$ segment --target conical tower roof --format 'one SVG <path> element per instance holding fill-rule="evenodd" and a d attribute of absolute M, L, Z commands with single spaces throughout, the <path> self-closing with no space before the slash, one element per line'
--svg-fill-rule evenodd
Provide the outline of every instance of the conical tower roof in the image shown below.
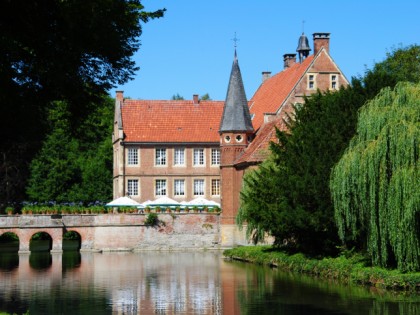
<path fill-rule="evenodd" d="M 251 132 L 254 130 L 252 124 L 249 109 L 241 74 L 235 49 L 234 59 L 230 76 L 226 99 L 224 106 L 219 132 Z"/>

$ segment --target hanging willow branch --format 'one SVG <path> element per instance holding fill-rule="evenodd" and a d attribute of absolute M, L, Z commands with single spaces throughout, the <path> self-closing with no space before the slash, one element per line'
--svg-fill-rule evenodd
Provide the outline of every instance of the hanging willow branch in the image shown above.
<path fill-rule="evenodd" d="M 374 264 L 385 267 L 396 267 L 403 271 L 420 271 L 420 174 L 419 170 L 420 108 L 420 84 L 399 83 L 394 90 L 387 88 L 382 90 L 377 97 L 362 107 L 360 111 L 356 136 L 352 140 L 344 155 L 332 171 L 330 185 L 335 211 L 335 218 L 338 228 L 340 237 L 343 241 L 348 237 L 355 240 L 366 235 L 365 242 Z"/>

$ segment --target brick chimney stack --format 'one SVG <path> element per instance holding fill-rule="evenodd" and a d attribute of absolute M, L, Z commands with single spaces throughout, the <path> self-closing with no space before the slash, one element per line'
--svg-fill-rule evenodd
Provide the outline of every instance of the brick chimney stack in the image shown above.
<path fill-rule="evenodd" d="M 329 47 L 330 33 L 313 33 L 314 51 L 314 55 L 316 55 L 322 47 L 329 53 Z"/>
<path fill-rule="evenodd" d="M 198 105 L 199 103 L 199 95 L 197 94 L 193 94 L 193 103 L 194 105 Z"/>
<path fill-rule="evenodd" d="M 116 91 L 116 99 L 117 101 L 121 101 L 122 102 L 124 97 L 123 95 L 123 91 Z"/>
<path fill-rule="evenodd" d="M 262 73 L 262 82 L 264 82 L 271 77 L 271 72 L 269 71 L 265 71 L 263 72 Z"/>
<path fill-rule="evenodd" d="M 296 54 L 285 54 L 283 55 L 284 61 L 284 69 L 286 69 L 292 66 L 296 63 Z"/>

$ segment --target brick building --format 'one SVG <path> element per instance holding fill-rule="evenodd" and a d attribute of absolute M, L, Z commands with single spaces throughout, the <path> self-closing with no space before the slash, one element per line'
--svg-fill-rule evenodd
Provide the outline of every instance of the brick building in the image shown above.
<path fill-rule="evenodd" d="M 134 199 L 141 202 L 167 196 L 178 201 L 188 201 L 199 196 L 222 204 L 222 243 L 226 245 L 242 242 L 234 224 L 234 219 L 239 206 L 239 192 L 242 185 L 242 175 L 248 169 L 254 167 L 267 157 L 269 142 L 275 140 L 275 127 L 285 129 L 284 120 L 293 109 L 292 105 L 303 103 L 304 96 L 309 96 L 319 90 L 335 90 L 342 86 L 348 85 L 348 81 L 329 54 L 330 33 L 313 33 L 313 55 L 309 54 L 311 50 L 307 37 L 303 34 L 299 38 L 297 52 L 300 60 L 296 59 L 297 54 L 283 54 L 284 70 L 272 76 L 270 72 L 263 72 L 262 83 L 251 99 L 247 100 L 235 50 L 235 55 L 229 82 L 226 101 L 203 101 L 198 99 L 198 95 L 194 95 L 192 100 L 161 101 L 124 99 L 122 92 L 117 92 L 116 101 L 113 140 L 114 156 L 114 198 L 128 194 Z"/>

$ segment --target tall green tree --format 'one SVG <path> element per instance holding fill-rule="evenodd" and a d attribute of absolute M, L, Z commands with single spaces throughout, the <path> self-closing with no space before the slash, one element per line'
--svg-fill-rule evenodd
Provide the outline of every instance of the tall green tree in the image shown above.
<path fill-rule="evenodd" d="M 162 16 L 164 9 L 153 12 L 145 11 L 140 0 L 76 0 L 72 1 L 46 0 L 23 1 L 6 0 L 0 2 L 0 85 L 5 93 L 0 93 L 0 116 L 2 120 L 0 128 L 0 205 L 25 198 L 24 188 L 28 174 L 28 165 L 40 147 L 49 126 L 45 124 L 46 110 L 51 102 L 59 100 L 67 102 L 69 109 L 72 129 L 77 129 L 80 119 L 88 114 L 97 101 L 111 88 L 117 84 L 122 84 L 131 79 L 138 68 L 132 59 L 140 44 L 139 37 L 142 32 L 142 24 L 150 20 Z"/>
<path fill-rule="evenodd" d="M 364 91 L 359 80 L 355 80 L 350 88 L 343 88 L 336 92 L 318 93 L 306 100 L 304 105 L 296 107 L 294 116 L 290 119 L 288 132 L 277 131 L 278 144 L 272 143 L 271 148 L 272 155 L 271 162 L 263 163 L 257 171 L 252 171 L 244 177 L 245 184 L 241 194 L 241 205 L 237 219 L 238 225 L 247 222 L 248 234 L 260 238 L 266 232 L 275 237 L 275 245 L 282 245 L 285 241 L 291 249 L 305 252 L 310 254 L 329 253 L 335 253 L 338 240 L 328 188 L 329 177 L 331 168 L 339 159 L 355 130 L 357 110 L 365 100 Z"/>
<path fill-rule="evenodd" d="M 357 133 L 351 141 L 349 148 L 332 171 L 331 180 L 331 190 L 335 206 L 335 218 L 338 226 L 340 238 L 345 241 L 347 236 L 352 239 L 362 238 L 361 241 L 366 243 L 374 265 L 385 267 L 396 267 L 403 271 L 420 271 L 420 170 L 419 165 L 420 143 L 420 84 L 399 83 L 394 90 L 387 88 L 361 109 L 358 122 Z"/>
<path fill-rule="evenodd" d="M 54 102 L 49 111 L 50 132 L 43 143 L 42 148 L 37 156 L 31 163 L 31 173 L 27 189 L 28 195 L 33 201 L 83 202 L 104 201 L 112 198 L 112 146 L 111 139 L 114 102 L 110 97 L 105 97 L 102 102 L 90 115 L 80 122 L 80 128 L 76 131 L 71 131 L 68 106 L 65 102 Z"/>
<path fill-rule="evenodd" d="M 79 144 L 77 140 L 71 136 L 71 131 L 69 121 L 69 113 L 67 103 L 58 101 L 53 103 L 49 111 L 48 120 L 51 125 L 51 133 L 47 136 L 37 157 L 32 161 L 30 169 L 31 175 L 28 184 L 27 192 L 30 198 L 37 201 L 67 201 L 67 197 L 65 193 L 76 181 L 74 174 L 80 175 L 77 160 L 78 160 Z"/>

